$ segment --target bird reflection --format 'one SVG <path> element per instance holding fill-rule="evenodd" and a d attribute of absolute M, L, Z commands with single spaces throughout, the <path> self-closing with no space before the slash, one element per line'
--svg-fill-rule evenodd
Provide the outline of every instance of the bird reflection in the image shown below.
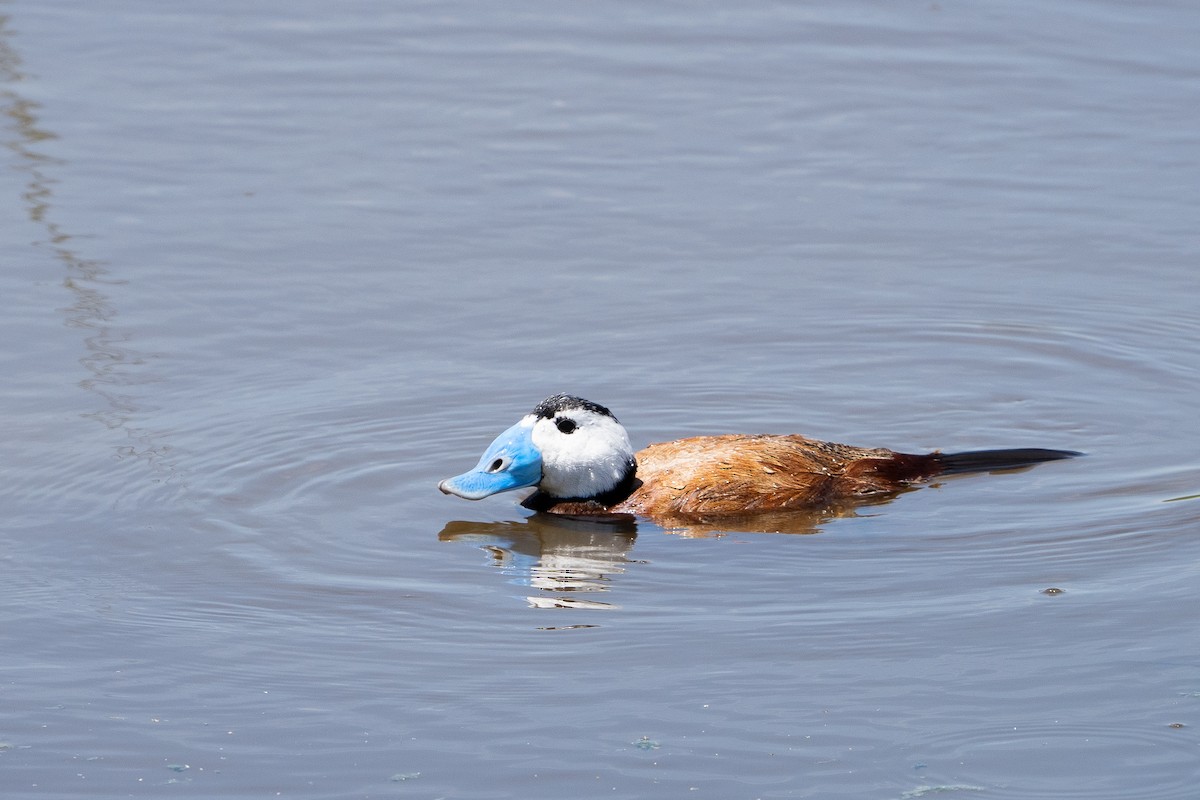
<path fill-rule="evenodd" d="M 607 592 L 614 577 L 623 573 L 631 561 L 627 557 L 636 537 L 636 525 L 631 517 L 607 517 L 602 520 L 568 518 L 545 514 L 538 514 L 520 521 L 488 522 L 452 521 L 439 534 L 439 540 L 476 543 L 493 556 L 493 565 L 512 577 L 513 582 L 536 591 L 526 598 L 531 606 L 539 608 L 570 608 L 613 609 L 619 607 L 596 596 Z"/>
<path fill-rule="evenodd" d="M 739 515 L 656 515 L 653 520 L 671 533 L 685 537 L 697 538 L 717 537 L 737 533 L 767 533 L 805 535 L 820 533 L 825 525 L 834 519 L 849 518 L 871 515 L 860 510 L 889 503 L 899 495 L 916 489 L 905 488 L 898 491 L 857 501 L 828 505 L 820 509 L 762 512 Z"/>
<path fill-rule="evenodd" d="M 492 555 L 493 565 L 511 577 L 513 582 L 535 591 L 525 598 L 532 607 L 543 608 L 619 609 L 603 597 L 629 565 L 640 562 L 629 557 L 638 533 L 638 521 L 630 514 L 576 517 L 541 512 L 522 520 L 491 522 L 451 521 L 439 532 L 439 540 L 473 543 Z M 687 517 L 655 519 L 651 529 L 686 538 L 711 538 L 743 533 L 816 534 L 832 519 L 861 516 L 860 509 L 889 502 L 895 494 L 874 501 L 808 512 L 794 511 L 731 517 Z"/>

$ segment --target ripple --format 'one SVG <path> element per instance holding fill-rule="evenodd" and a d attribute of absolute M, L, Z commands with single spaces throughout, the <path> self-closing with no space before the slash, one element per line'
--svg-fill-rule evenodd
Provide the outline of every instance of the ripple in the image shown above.
<path fill-rule="evenodd" d="M 1193 798 L 1199 775 L 1200 744 L 1194 734 L 1162 724 L 1158 729 L 1137 725 L 1119 727 L 1056 722 L 1051 724 L 1029 724 L 960 729 L 918 746 L 915 753 L 927 767 L 929 783 L 944 777 L 947 785 L 975 785 L 989 797 L 1006 798 L 1050 797 L 1095 800 L 1126 800 L 1140 796 L 1166 800 Z"/>

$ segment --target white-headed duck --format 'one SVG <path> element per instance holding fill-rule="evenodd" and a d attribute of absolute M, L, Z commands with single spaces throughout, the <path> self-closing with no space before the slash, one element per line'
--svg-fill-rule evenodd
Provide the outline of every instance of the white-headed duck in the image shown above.
<path fill-rule="evenodd" d="M 571 515 L 632 515 L 663 519 L 738 516 L 767 512 L 813 510 L 870 501 L 940 475 L 1018 468 L 1079 455 L 1073 451 L 1034 448 L 986 450 L 957 453 L 904 454 L 881 448 L 866 448 L 814 440 L 798 435 L 722 435 L 694 437 L 650 445 L 635 454 L 626 431 L 608 408 L 575 396 L 560 393 L 547 398 L 491 443 L 474 470 L 440 482 L 440 491 L 473 500 L 510 490 L 537 487 L 521 504 L 532 510 Z"/>

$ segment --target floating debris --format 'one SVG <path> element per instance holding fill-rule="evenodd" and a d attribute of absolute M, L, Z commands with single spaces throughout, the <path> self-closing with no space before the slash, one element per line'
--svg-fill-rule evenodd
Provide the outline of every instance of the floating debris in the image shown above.
<path fill-rule="evenodd" d="M 662 745 L 658 742 L 650 739 L 646 736 L 644 736 L 632 744 L 640 750 L 658 750 Z"/>
<path fill-rule="evenodd" d="M 1055 587 L 1051 587 L 1041 590 L 1041 593 L 1047 595 L 1058 595 L 1064 593 L 1065 590 Z"/>
<path fill-rule="evenodd" d="M 408 773 L 398 773 L 391 776 L 389 780 L 392 782 L 401 782 L 415 779 L 420 777 L 421 773 L 419 772 L 412 772 Z"/>
<path fill-rule="evenodd" d="M 901 800 L 914 800 L 932 794 L 966 791 L 975 792 L 985 791 L 984 787 L 968 785 L 942 785 L 938 786 L 921 786 L 901 794 Z"/>
<path fill-rule="evenodd" d="M 573 624 L 575 625 L 538 627 L 537 630 L 547 631 L 564 630 L 569 630 L 600 627 L 598 625 L 590 624 Z"/>

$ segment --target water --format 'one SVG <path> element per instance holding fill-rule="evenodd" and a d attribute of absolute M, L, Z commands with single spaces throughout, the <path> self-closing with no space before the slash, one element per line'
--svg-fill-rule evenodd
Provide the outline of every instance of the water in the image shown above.
<path fill-rule="evenodd" d="M 1200 780 L 1200 557 L 1196 398 L 1200 393 L 1199 13 L 1186 4 L 846 4 L 729 6 L 682 4 L 207 3 L 190 10 L 137 0 L 100 4 L 12 0 L 0 6 L 5 332 L 0 547 L 0 777 L 5 797 L 207 797 L 1186 798 Z M 600 529 L 530 518 L 503 496 L 472 504 L 438 494 L 436 481 L 471 466 L 488 440 L 549 393 L 566 389 L 613 407 L 636 443 L 722 431 L 789 432 L 905 450 L 1038 446 L 1087 450 L 1088 457 L 1016 474 L 951 479 L 839 519 L 797 518 L 722 530 Z"/>

